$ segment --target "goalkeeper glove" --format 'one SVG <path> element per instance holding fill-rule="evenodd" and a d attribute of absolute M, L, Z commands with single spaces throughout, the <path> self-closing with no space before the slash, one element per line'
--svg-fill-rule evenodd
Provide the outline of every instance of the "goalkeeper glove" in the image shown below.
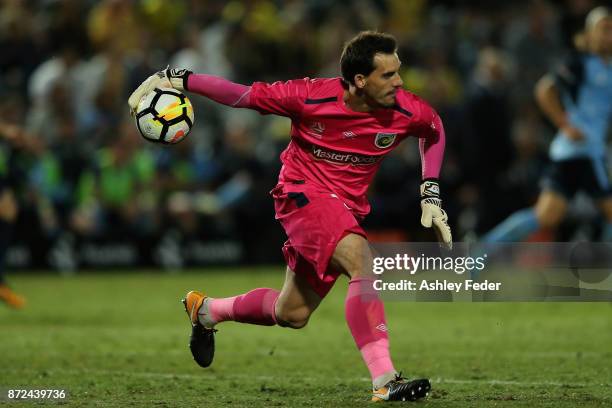
<path fill-rule="evenodd" d="M 421 206 L 422 212 L 421 223 L 424 227 L 429 228 L 433 226 L 438 240 L 442 245 L 448 249 L 452 249 L 452 237 L 450 228 L 447 222 L 448 218 L 447 214 L 441 207 L 441 202 L 438 182 L 434 179 L 427 179 L 422 182 L 420 187 L 421 197 Z"/>
<path fill-rule="evenodd" d="M 173 88 L 182 91 L 187 90 L 187 82 L 188 76 L 193 72 L 183 69 L 178 70 L 167 67 L 166 69 L 157 72 L 146 79 L 130 96 L 128 100 L 128 104 L 133 115 L 136 112 L 138 105 L 143 98 L 156 88 Z"/>

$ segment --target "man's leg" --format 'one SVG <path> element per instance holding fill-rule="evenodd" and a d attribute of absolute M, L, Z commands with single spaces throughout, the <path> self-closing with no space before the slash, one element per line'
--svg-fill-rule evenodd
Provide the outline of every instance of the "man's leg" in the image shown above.
<path fill-rule="evenodd" d="M 517 211 L 483 237 L 482 241 L 486 243 L 503 242 L 520 242 L 542 227 L 547 228 L 555 228 L 563 219 L 567 210 L 567 202 L 564 196 L 551 190 L 548 190 L 541 193 L 535 207 Z"/>
<path fill-rule="evenodd" d="M 285 327 L 300 328 L 305 326 L 311 314 L 319 304 L 321 299 L 309 286 L 303 278 L 287 268 L 285 283 L 281 292 L 268 288 L 258 288 L 242 295 L 226 298 L 213 299 L 194 291 L 188 293 L 183 301 L 187 312 L 192 324 L 192 331 L 189 344 L 192 355 L 197 364 L 203 367 L 208 367 L 213 362 L 215 346 L 214 341 L 215 325 L 224 321 L 232 321 L 269 326 L 277 324 Z"/>
<path fill-rule="evenodd" d="M 598 201 L 598 205 L 602 212 L 604 216 L 606 222 L 604 228 L 602 236 L 602 241 L 607 242 L 612 242 L 612 196 L 610 196 L 605 198 Z"/>
<path fill-rule="evenodd" d="M 379 388 L 395 377 L 396 371 L 390 358 L 388 337 L 383 304 L 371 287 L 371 280 L 366 272 L 371 265 L 372 259 L 369 246 L 365 238 L 357 234 L 348 234 L 338 244 L 331 259 L 330 266 L 349 276 L 350 280 L 345 305 L 345 315 L 347 323 L 354 339 L 370 372 L 374 388 Z"/>
<path fill-rule="evenodd" d="M 274 289 L 266 288 L 258 288 L 242 295 L 226 298 L 212 298 L 206 297 L 198 313 L 199 321 L 203 326 L 211 328 L 222 321 L 232 321 L 262 325 L 276 325 L 299 329 L 306 325 L 310 316 L 320 303 L 321 299 L 310 287 L 304 278 L 294 273 L 291 269 L 287 268 L 284 285 L 280 292 Z"/>
<path fill-rule="evenodd" d="M 345 305 L 345 314 L 347 323 L 356 344 L 359 349 L 371 375 L 374 391 L 373 400 L 414 400 L 424 397 L 430 388 L 429 380 L 416 380 L 409 383 L 399 379 L 390 357 L 388 336 L 383 303 L 372 286 L 372 279 L 368 273 L 372 264 L 372 256 L 367 240 L 359 234 L 349 234 L 339 242 L 334 252 L 329 266 L 349 276 L 350 280 Z"/>

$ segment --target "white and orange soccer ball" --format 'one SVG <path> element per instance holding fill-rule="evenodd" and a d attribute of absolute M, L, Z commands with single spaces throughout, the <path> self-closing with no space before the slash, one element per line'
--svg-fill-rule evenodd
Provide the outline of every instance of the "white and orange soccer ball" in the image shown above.
<path fill-rule="evenodd" d="M 190 101 L 184 94 L 177 90 L 172 88 L 156 88 L 140 100 L 135 116 L 137 128 L 143 137 L 147 140 L 153 142 L 167 144 L 172 144 L 177 143 L 184 139 L 190 131 L 194 123 L 194 118 L 193 107 Z"/>

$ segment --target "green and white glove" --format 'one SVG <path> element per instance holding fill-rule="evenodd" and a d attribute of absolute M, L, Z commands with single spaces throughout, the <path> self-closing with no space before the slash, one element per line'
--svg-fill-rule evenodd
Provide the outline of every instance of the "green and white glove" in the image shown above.
<path fill-rule="evenodd" d="M 438 241 L 447 249 L 452 249 L 452 237 L 451 230 L 448 224 L 448 216 L 441 206 L 440 191 L 437 179 L 427 179 L 422 182 L 420 187 L 421 199 L 421 207 L 422 211 L 421 224 L 425 227 L 430 229 L 433 225 Z"/>
<path fill-rule="evenodd" d="M 167 67 L 166 69 L 157 72 L 146 79 L 130 96 L 128 100 L 128 104 L 130 107 L 130 111 L 134 114 L 142 98 L 149 94 L 154 88 L 173 88 L 182 92 L 183 91 L 187 90 L 187 82 L 188 76 L 193 72 L 183 69 L 178 70 Z"/>

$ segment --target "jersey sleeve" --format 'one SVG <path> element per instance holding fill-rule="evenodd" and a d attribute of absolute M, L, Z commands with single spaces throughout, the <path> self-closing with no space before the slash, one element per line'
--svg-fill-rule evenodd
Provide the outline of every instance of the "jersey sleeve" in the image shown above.
<path fill-rule="evenodd" d="M 244 108 L 249 106 L 251 88 L 243 85 L 232 82 L 222 77 L 204 74 L 194 73 L 188 76 L 186 90 L 199 94 L 224 105 L 239 108 Z"/>
<path fill-rule="evenodd" d="M 284 82 L 279 81 L 273 83 L 255 82 L 251 87 L 250 104 L 250 108 L 254 109 L 263 114 L 276 114 L 281 116 L 294 117 L 300 116 L 303 110 L 304 103 L 308 95 L 310 79 L 305 77 L 304 79 L 292 80 Z"/>
<path fill-rule="evenodd" d="M 422 179 L 438 178 L 439 176 L 443 160 L 445 148 L 445 131 L 441 119 L 435 110 L 425 103 L 421 103 L 422 108 L 420 114 L 418 132 L 420 156 L 421 156 Z"/>

